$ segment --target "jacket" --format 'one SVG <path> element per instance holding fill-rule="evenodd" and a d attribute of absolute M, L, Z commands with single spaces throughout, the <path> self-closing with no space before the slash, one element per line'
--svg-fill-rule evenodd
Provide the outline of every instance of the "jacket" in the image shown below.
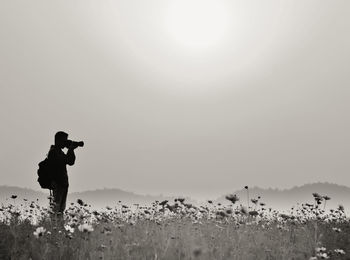
<path fill-rule="evenodd" d="M 75 158 L 74 150 L 69 148 L 66 154 L 59 148 L 54 145 L 51 145 L 48 155 L 48 158 L 51 163 L 52 167 L 52 178 L 54 182 L 61 186 L 69 186 L 68 179 L 67 169 L 66 165 L 70 165 L 70 166 L 74 165 L 76 156 Z"/>

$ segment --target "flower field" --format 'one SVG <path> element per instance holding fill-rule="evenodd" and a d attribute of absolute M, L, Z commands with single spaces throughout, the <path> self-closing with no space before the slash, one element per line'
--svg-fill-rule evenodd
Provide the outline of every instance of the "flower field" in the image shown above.
<path fill-rule="evenodd" d="M 268 207 L 260 197 L 249 199 L 247 205 L 240 204 L 240 198 L 233 194 L 226 196 L 227 204 L 216 203 L 209 201 L 200 206 L 187 203 L 185 199 L 179 197 L 173 201 L 155 201 L 151 206 L 125 205 L 120 202 L 101 211 L 95 211 L 81 200 L 69 205 L 63 217 L 57 216 L 48 208 L 41 207 L 34 202 L 13 195 L 10 203 L 0 206 L 0 259 L 350 259 L 350 223 L 344 212 L 344 208 L 340 206 L 336 209 L 327 209 L 326 202 L 331 198 L 314 193 L 314 204 L 301 204 L 298 208 L 292 208 L 287 212 L 281 213 Z"/>

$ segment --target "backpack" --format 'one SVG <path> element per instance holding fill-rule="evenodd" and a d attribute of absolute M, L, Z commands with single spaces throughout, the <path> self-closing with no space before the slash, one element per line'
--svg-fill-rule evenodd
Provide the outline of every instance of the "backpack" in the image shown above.
<path fill-rule="evenodd" d="M 46 189 L 52 190 L 52 169 L 53 169 L 51 161 L 46 157 L 45 159 L 38 164 L 39 167 L 37 171 L 38 177 L 37 181 L 38 181 L 41 187 L 41 188 Z"/>

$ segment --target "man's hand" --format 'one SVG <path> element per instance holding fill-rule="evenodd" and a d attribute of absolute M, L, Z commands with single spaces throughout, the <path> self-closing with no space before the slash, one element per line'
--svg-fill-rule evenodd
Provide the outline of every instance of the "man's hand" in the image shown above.
<path fill-rule="evenodd" d="M 66 149 L 70 150 L 73 150 L 77 148 L 77 147 L 72 144 Z"/>
<path fill-rule="evenodd" d="M 75 155 L 74 150 L 76 147 L 75 147 L 71 145 L 72 146 L 69 146 L 66 156 L 66 163 L 71 166 L 74 165 L 75 161 L 75 157 L 76 159 Z"/>

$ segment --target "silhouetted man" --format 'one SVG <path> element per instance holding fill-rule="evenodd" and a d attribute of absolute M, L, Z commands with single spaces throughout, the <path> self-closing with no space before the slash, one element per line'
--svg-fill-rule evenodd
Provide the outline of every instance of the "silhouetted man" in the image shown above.
<path fill-rule="evenodd" d="M 55 144 L 51 146 L 48 156 L 49 160 L 51 161 L 53 170 L 52 175 L 52 182 L 53 198 L 54 206 L 53 210 L 57 213 L 63 213 L 65 209 L 69 183 L 68 180 L 67 168 L 66 165 L 74 165 L 76 157 L 75 158 L 74 150 L 77 146 L 68 140 L 68 134 L 62 131 L 60 131 L 55 134 Z M 61 150 L 66 147 L 68 150 L 66 154 Z"/>

